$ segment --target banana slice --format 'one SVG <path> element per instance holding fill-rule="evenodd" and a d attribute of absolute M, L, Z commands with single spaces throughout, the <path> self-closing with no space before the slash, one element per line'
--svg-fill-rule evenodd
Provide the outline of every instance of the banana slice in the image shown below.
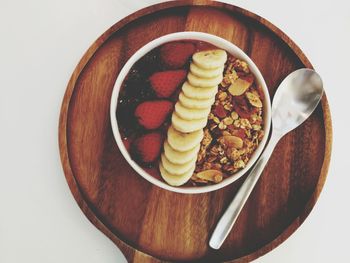
<path fill-rule="evenodd" d="M 167 133 L 167 139 L 169 144 L 172 148 L 173 149 L 177 151 L 184 152 L 188 151 L 196 147 L 200 143 L 203 138 L 204 133 L 203 130 L 199 130 L 191 133 L 183 133 L 178 131 L 172 126 L 170 126 Z"/>
<path fill-rule="evenodd" d="M 227 55 L 226 51 L 219 49 L 215 49 L 217 50 L 209 50 L 198 52 L 195 53 L 192 57 L 194 63 L 199 67 L 205 69 L 212 69 L 220 67 L 224 65 L 227 59 Z"/>
<path fill-rule="evenodd" d="M 197 156 L 200 148 L 200 144 L 198 144 L 193 148 L 187 151 L 181 152 L 173 149 L 165 139 L 164 146 L 164 154 L 168 160 L 172 163 L 177 164 L 184 164 L 190 161 L 194 158 L 196 158 L 197 160 Z"/>
<path fill-rule="evenodd" d="M 190 72 L 194 75 L 200 78 L 212 78 L 217 76 L 222 75 L 224 69 L 224 65 L 217 67 L 219 68 L 209 69 L 205 69 L 198 67 L 195 63 L 191 63 L 190 66 Z"/>
<path fill-rule="evenodd" d="M 218 86 L 208 87 L 205 88 L 195 87 L 191 85 L 187 82 L 185 82 L 182 87 L 182 91 L 185 95 L 186 97 L 196 99 L 209 99 L 215 96 L 218 91 Z"/>
<path fill-rule="evenodd" d="M 203 129 L 206 125 L 207 123 L 207 117 L 201 119 L 191 120 L 185 120 L 181 118 L 175 113 L 173 113 L 172 116 L 172 126 L 177 130 L 180 132 L 184 133 L 188 133 Z"/>
<path fill-rule="evenodd" d="M 194 75 L 190 72 L 189 72 L 187 76 L 188 81 L 192 86 L 204 88 L 209 87 L 216 86 L 222 82 L 223 76 L 222 74 L 212 78 L 200 78 Z"/>
<path fill-rule="evenodd" d="M 180 175 L 187 172 L 196 162 L 197 158 L 196 157 L 192 159 L 188 162 L 183 164 L 175 164 L 169 161 L 163 153 L 161 156 L 161 161 L 164 169 L 170 173 L 171 174 L 176 175 Z"/>
<path fill-rule="evenodd" d="M 175 186 L 179 186 L 185 184 L 191 177 L 192 176 L 195 169 L 195 162 L 189 170 L 184 173 L 180 175 L 174 175 L 165 170 L 161 162 L 160 161 L 159 167 L 162 178 L 170 185 Z"/>
<path fill-rule="evenodd" d="M 182 105 L 188 108 L 199 109 L 205 109 L 212 106 L 211 105 L 215 102 L 215 96 L 212 97 L 208 99 L 195 99 L 185 96 L 183 92 L 182 91 L 179 95 L 179 100 Z"/>
<path fill-rule="evenodd" d="M 178 101 L 175 105 L 175 111 L 177 115 L 181 118 L 185 120 L 190 120 L 188 121 L 200 119 L 207 118 L 210 112 L 211 107 L 209 107 L 205 109 L 193 109 L 185 107 L 179 102 Z"/>

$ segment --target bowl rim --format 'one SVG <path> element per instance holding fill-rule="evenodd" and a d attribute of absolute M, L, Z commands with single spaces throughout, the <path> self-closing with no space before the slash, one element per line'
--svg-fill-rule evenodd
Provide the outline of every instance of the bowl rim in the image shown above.
<path fill-rule="evenodd" d="M 178 193 L 191 194 L 196 194 L 214 191 L 222 188 L 234 182 L 244 175 L 254 164 L 262 152 L 267 142 L 271 126 L 271 102 L 268 89 L 264 79 L 259 69 L 249 56 L 241 49 L 231 42 L 218 36 L 202 32 L 186 31 L 167 34 L 153 40 L 144 45 L 133 54 L 124 65 L 120 71 L 115 82 L 112 92 L 110 106 L 110 117 L 113 134 L 118 147 L 126 161 L 138 174 L 151 183 L 163 189 Z M 195 40 L 204 41 L 213 44 L 218 47 L 223 49 L 248 63 L 249 67 L 263 91 L 264 95 L 264 109 L 263 113 L 264 119 L 264 129 L 265 133 L 262 140 L 252 155 L 245 168 L 225 179 L 221 182 L 216 184 L 203 186 L 172 186 L 154 177 L 148 173 L 132 159 L 125 147 L 120 134 L 117 120 L 116 113 L 120 88 L 126 76 L 132 67 L 140 58 L 153 49 L 165 43 L 173 41 L 179 41 L 181 40 Z"/>

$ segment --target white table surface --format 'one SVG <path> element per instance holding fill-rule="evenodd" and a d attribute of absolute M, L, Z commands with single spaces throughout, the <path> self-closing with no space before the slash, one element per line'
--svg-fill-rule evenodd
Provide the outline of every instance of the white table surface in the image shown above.
<path fill-rule="evenodd" d="M 154 0 L 68 0 L 54 1 L 34 0 L 30 1 L 0 0 L 0 179 L 0 263 L 34 262 L 59 263 L 81 262 L 92 263 L 124 262 L 122 255 L 115 245 L 94 227 L 81 212 L 70 192 L 61 167 L 58 148 L 58 120 L 61 103 L 68 80 L 79 60 L 87 49 L 106 29 L 125 16 L 147 5 L 159 2 Z M 349 158 L 349 126 L 350 87 L 349 83 L 350 11 L 349 1 L 342 0 L 326 1 L 315 0 L 311 1 L 294 0 L 290 1 L 250 1 L 238 0 L 229 2 L 248 9 L 266 18 L 279 27 L 299 45 L 322 76 L 332 113 L 334 134 L 332 161 L 327 181 L 317 204 L 303 225 L 285 242 L 276 249 L 256 261 L 259 262 L 349 262 L 348 245 L 350 216 L 349 209 Z"/>

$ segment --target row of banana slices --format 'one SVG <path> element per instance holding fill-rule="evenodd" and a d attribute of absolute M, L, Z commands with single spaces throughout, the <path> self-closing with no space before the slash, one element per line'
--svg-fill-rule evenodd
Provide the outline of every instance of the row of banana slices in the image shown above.
<path fill-rule="evenodd" d="M 202 51 L 194 54 L 192 58 L 193 61 L 190 66 L 190 71 L 187 76 L 187 81 L 183 84 L 181 93 L 179 95 L 179 99 L 175 106 L 175 110 L 172 115 L 172 124 L 169 128 L 167 134 L 167 139 L 164 144 L 164 149 L 159 166 L 162 177 L 169 184 L 173 186 L 179 186 L 187 182 L 191 177 L 195 169 L 197 157 L 204 134 L 203 129 L 207 124 L 207 120 L 212 106 L 215 101 L 215 96 L 218 90 L 218 86 L 221 82 L 223 78 L 224 65 L 227 59 L 226 51 L 219 49 L 214 50 Z"/>

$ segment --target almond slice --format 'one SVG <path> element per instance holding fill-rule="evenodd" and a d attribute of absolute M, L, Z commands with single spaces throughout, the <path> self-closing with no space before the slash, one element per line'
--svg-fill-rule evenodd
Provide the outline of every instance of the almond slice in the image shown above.
<path fill-rule="evenodd" d="M 243 140 L 239 137 L 231 135 L 225 135 L 220 138 L 219 141 L 222 141 L 227 147 L 232 148 L 241 149 L 243 146 Z"/>
<path fill-rule="evenodd" d="M 261 101 L 259 97 L 259 96 L 254 93 L 250 92 L 248 92 L 247 91 L 246 96 L 248 99 L 251 105 L 255 107 L 260 108 L 263 106 Z"/>
<path fill-rule="evenodd" d="M 238 78 L 232 83 L 228 89 L 231 95 L 235 96 L 239 96 L 243 94 L 252 84 L 254 80 L 253 78 L 248 78 L 242 79 L 244 78 Z"/>
<path fill-rule="evenodd" d="M 216 183 L 218 183 L 222 181 L 223 180 L 223 176 L 222 172 L 218 170 L 211 169 L 209 170 L 205 170 L 200 172 L 196 174 L 196 177 L 200 179 L 210 181 Z"/>
<path fill-rule="evenodd" d="M 207 180 L 201 179 L 196 176 L 196 174 L 194 174 L 191 178 L 191 180 L 197 183 L 201 183 L 206 184 L 209 182 Z"/>

